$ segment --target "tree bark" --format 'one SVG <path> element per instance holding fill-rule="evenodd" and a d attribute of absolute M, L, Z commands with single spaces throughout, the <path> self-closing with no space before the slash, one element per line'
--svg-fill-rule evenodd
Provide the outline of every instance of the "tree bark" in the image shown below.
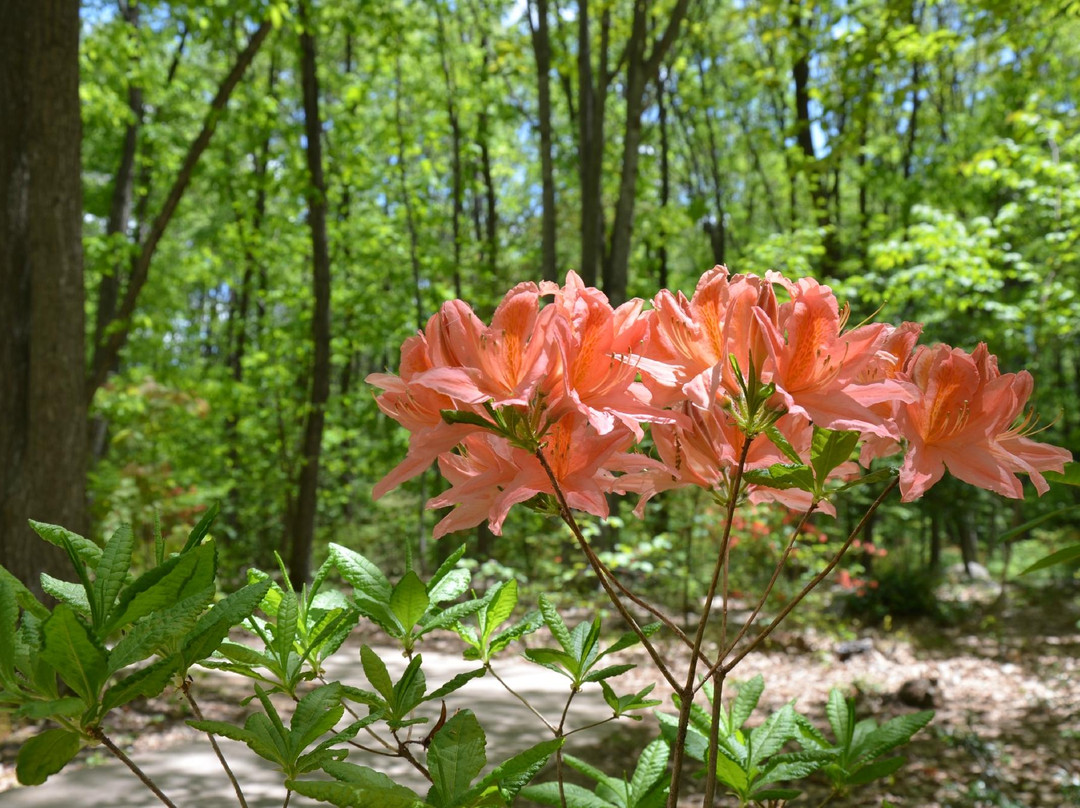
<path fill-rule="evenodd" d="M 456 89 L 451 70 L 448 41 L 442 11 L 441 2 L 435 2 L 435 8 L 438 22 L 441 63 L 446 89 L 446 102 L 448 119 L 451 131 L 452 160 L 451 164 L 452 178 L 452 217 L 453 261 L 452 274 L 455 297 L 461 299 L 463 295 L 461 277 L 461 252 L 463 240 L 461 222 L 464 215 L 462 162 L 461 157 L 461 126 L 455 101 Z"/>
<path fill-rule="evenodd" d="M 0 379 L 0 562 L 33 590 L 40 592 L 38 576 L 41 571 L 58 572 L 67 565 L 59 551 L 37 539 L 27 525 L 27 518 L 61 524 L 82 534 L 87 529 L 85 478 L 87 455 L 87 423 L 83 389 L 85 362 L 83 257 L 82 253 L 81 130 L 79 91 L 79 3 L 75 0 L 10 0 L 0 32 L 0 290 Z"/>
<path fill-rule="evenodd" d="M 631 36 L 627 46 L 627 63 L 625 83 L 626 112 L 621 174 L 608 258 L 604 263 L 604 291 L 613 305 L 619 305 L 627 299 L 628 273 L 635 204 L 639 154 L 642 136 L 642 117 L 644 109 L 644 96 L 647 85 L 657 79 L 661 62 L 675 41 L 682 21 L 688 10 L 689 0 L 679 0 L 673 9 L 661 37 L 651 44 L 651 52 L 646 54 L 649 3 L 645 0 L 635 0 Z"/>
<path fill-rule="evenodd" d="M 535 0 L 536 22 L 533 26 L 531 2 L 528 16 L 537 70 L 538 104 L 542 189 L 541 258 L 542 277 L 546 280 L 558 281 L 556 244 L 557 224 L 556 197 L 553 164 L 551 92 L 550 85 L 551 51 L 547 0 Z"/>
<path fill-rule="evenodd" d="M 581 255 L 579 272 L 586 285 L 595 286 L 598 280 L 604 235 L 602 191 L 602 172 L 606 97 L 610 81 L 607 64 L 611 22 L 609 10 L 606 6 L 601 18 L 601 36 L 598 65 L 594 84 L 589 7 L 588 0 L 580 0 L 578 6 L 578 156 L 580 180 L 580 223 Z"/>
<path fill-rule="evenodd" d="M 313 291 L 312 335 L 314 355 L 310 401 L 305 426 L 290 559 L 290 575 L 293 585 L 298 587 L 308 582 L 316 519 L 318 478 L 326 404 L 329 398 L 331 362 L 331 314 L 330 305 L 331 277 L 327 230 L 327 200 L 322 161 L 322 127 L 319 109 L 319 89 L 316 66 L 316 45 L 309 0 L 301 0 L 298 7 L 298 18 L 301 26 L 300 41 L 300 66 L 305 124 L 306 154 L 309 177 L 307 200 L 312 247 Z"/>

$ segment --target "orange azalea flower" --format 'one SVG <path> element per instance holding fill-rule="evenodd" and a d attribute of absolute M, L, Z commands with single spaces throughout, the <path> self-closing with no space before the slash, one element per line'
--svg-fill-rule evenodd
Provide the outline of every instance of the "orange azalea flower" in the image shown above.
<path fill-rule="evenodd" d="M 570 411 L 581 412 L 599 434 L 606 434 L 614 429 L 617 423 L 633 431 L 639 440 L 643 437 L 642 422 L 668 420 L 660 410 L 651 406 L 649 391 L 636 380 L 637 362 L 647 331 L 648 323 L 642 312 L 642 300 L 634 299 L 613 310 L 606 296 L 595 287 L 586 287 L 578 275 L 570 271 L 562 288 L 546 283 L 543 290 L 554 293 L 553 312 L 558 315 L 557 327 L 552 330 L 559 351 L 560 363 L 544 384 L 553 418 Z"/>
<path fill-rule="evenodd" d="M 782 305 L 775 323 L 761 313 L 755 313 L 765 335 L 771 361 L 762 376 L 776 384 L 778 397 L 789 412 L 803 413 L 820 427 L 837 430 L 853 430 L 886 438 L 896 437 L 895 429 L 881 414 L 870 409 L 870 405 L 893 400 L 911 400 L 915 395 L 904 385 L 887 376 L 861 385 L 858 376 L 875 357 L 886 328 L 885 324 L 867 325 L 841 334 L 847 311 L 842 313 L 830 288 L 806 277 L 788 285 L 792 300 Z"/>
<path fill-rule="evenodd" d="M 1072 455 L 1067 450 L 1038 443 L 1025 436 L 1022 425 L 1015 425 L 1030 395 L 1033 381 L 1028 372 L 1000 374 L 995 357 L 980 343 L 972 354 L 944 345 L 918 348 L 908 364 L 907 375 L 920 394 L 916 400 L 898 407 L 897 420 L 909 446 L 899 478 L 903 501 L 916 500 L 948 471 L 968 483 L 1015 499 L 1024 496 L 1016 472 L 1028 473 L 1040 495 L 1049 488 L 1041 472 L 1050 470 L 1063 472 Z"/>
<path fill-rule="evenodd" d="M 431 369 L 417 376 L 416 382 L 466 405 L 489 402 L 494 406 L 528 406 L 539 383 L 549 372 L 553 354 L 547 332 L 552 316 L 539 311 L 539 287 L 532 283 L 522 283 L 510 290 L 496 310 L 490 326 L 486 327 L 463 301 L 455 300 L 443 305 L 428 332 L 433 361 Z"/>
<path fill-rule="evenodd" d="M 433 537 L 438 538 L 449 532 L 474 526 L 487 519 L 492 532 L 498 536 L 510 508 L 539 494 L 554 494 L 552 483 L 537 457 L 494 434 L 481 432 L 467 437 L 462 444 L 460 454 L 445 453 L 439 457 L 440 469 L 453 487 L 427 503 L 428 508 L 457 507 L 434 528 Z M 626 450 L 633 441 L 633 434 L 623 427 L 599 436 L 583 417 L 572 413 L 560 420 L 549 430 L 543 450 L 546 458 L 570 507 L 602 517 L 609 515 L 605 493 L 610 490 L 613 476 L 607 465 L 613 456 Z"/>

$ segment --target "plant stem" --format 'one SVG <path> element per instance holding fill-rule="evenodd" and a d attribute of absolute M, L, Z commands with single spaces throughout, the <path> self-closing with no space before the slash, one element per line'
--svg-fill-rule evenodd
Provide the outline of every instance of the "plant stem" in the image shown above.
<path fill-rule="evenodd" d="M 548 730 L 557 736 L 559 731 L 525 698 L 508 685 L 495 671 L 488 662 L 485 666 L 492 675 L 502 686 L 506 691 L 516 698 L 546 726 Z"/>
<path fill-rule="evenodd" d="M 139 779 L 145 786 L 155 794 L 161 802 L 170 808 L 178 808 L 158 787 L 149 776 L 142 771 L 131 759 L 104 734 L 100 727 L 94 727 L 87 730 L 87 734 L 99 741 L 116 757 L 126 765 Z"/>
<path fill-rule="evenodd" d="M 709 616 L 727 554 L 736 503 L 746 461 L 752 440 L 747 438 L 744 442 L 730 487 L 725 525 L 720 549 L 710 582 L 709 590 L 703 605 L 703 612 L 696 631 L 685 686 L 674 688 L 680 699 L 680 709 L 671 760 L 672 771 L 667 804 L 667 808 L 677 808 L 681 774 L 685 758 L 685 745 L 694 693 L 694 684 L 697 663 L 703 642 Z M 712 762 L 712 774 L 715 779 L 715 762 L 710 751 L 709 757 Z"/>
<path fill-rule="evenodd" d="M 288 808 L 291 798 L 292 793 L 293 793 L 291 789 L 287 789 L 286 796 L 282 808 Z"/>
<path fill-rule="evenodd" d="M 226 760 L 220 747 L 212 733 L 208 732 L 206 734 L 214 751 L 220 763 L 235 791 L 239 804 L 243 808 L 249 808 L 239 783 Z M 201 721 L 205 718 L 191 691 L 192 680 L 185 676 L 181 689 L 197 719 Z"/>
<path fill-rule="evenodd" d="M 624 620 L 638 637 L 652 659 L 656 667 L 673 688 L 678 689 L 678 683 L 655 648 L 616 593 L 604 572 L 605 568 L 584 536 L 574 517 L 559 483 L 545 456 L 542 447 L 537 449 L 535 454 L 550 480 L 558 503 L 562 519 L 568 525 L 610 600 Z"/>
<path fill-rule="evenodd" d="M 836 566 L 874 513 L 898 484 L 898 476 L 884 489 L 860 520 L 837 553 L 820 573 L 814 576 L 792 600 L 786 605 L 772 622 L 764 629 L 741 651 L 729 663 L 721 663 L 720 670 L 727 673 L 764 640 L 783 620 Z"/>

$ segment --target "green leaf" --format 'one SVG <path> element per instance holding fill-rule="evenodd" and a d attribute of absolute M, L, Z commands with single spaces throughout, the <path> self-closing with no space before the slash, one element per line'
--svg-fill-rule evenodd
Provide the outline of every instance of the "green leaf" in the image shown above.
<path fill-rule="evenodd" d="M 858 742 L 852 752 L 852 759 L 856 761 L 869 761 L 909 741 L 914 734 L 926 726 L 934 717 L 934 711 L 928 710 L 896 717 L 870 732 Z"/>
<path fill-rule="evenodd" d="M 795 465 L 803 465 L 803 460 L 791 444 L 774 424 L 766 428 L 765 432 L 768 437 L 779 450 Z"/>
<path fill-rule="evenodd" d="M 220 503 L 214 502 L 208 509 L 199 522 L 192 530 L 181 552 L 181 555 L 187 553 L 199 545 L 208 532 L 213 522 L 220 511 Z"/>
<path fill-rule="evenodd" d="M 181 666 L 181 660 L 177 654 L 158 660 L 152 664 L 120 680 L 106 691 L 102 701 L 102 713 L 141 697 L 151 698 L 162 693 Z"/>
<path fill-rule="evenodd" d="M 163 564 L 144 573 L 121 593 L 119 601 L 103 631 L 104 637 L 152 612 L 175 603 L 212 585 L 214 581 L 216 570 L 215 545 L 212 540 L 200 545 L 188 553 L 171 557 Z"/>
<path fill-rule="evenodd" d="M 645 796 L 652 787 L 664 777 L 669 757 L 669 746 L 663 739 L 655 739 L 642 752 L 630 782 L 631 802 L 635 803 Z"/>
<path fill-rule="evenodd" d="M 130 526 L 124 523 L 113 534 L 106 544 L 96 570 L 96 576 L 92 592 L 97 607 L 95 611 L 100 621 L 104 622 L 113 606 L 117 595 L 130 569 L 134 542 L 134 535 Z"/>
<path fill-rule="evenodd" d="M 1021 571 L 1020 575 L 1025 575 L 1030 573 L 1057 565 L 1067 564 L 1080 559 L 1080 543 L 1069 546 L 1055 552 L 1037 561 Z"/>
<path fill-rule="evenodd" d="M 553 605 L 542 593 L 539 597 L 539 607 L 545 623 L 563 649 L 570 653 L 572 646 L 571 636 L 564 622 Z"/>
<path fill-rule="evenodd" d="M 72 607 L 76 612 L 89 618 L 92 613 L 91 606 L 85 588 L 80 584 L 61 580 L 43 572 L 40 576 L 40 581 L 43 592 L 59 601 Z"/>
<path fill-rule="evenodd" d="M 192 630 L 197 620 L 215 593 L 214 586 L 209 586 L 169 608 L 152 613 L 140 621 L 114 646 L 109 655 L 108 673 L 112 674 L 126 666 L 144 659 L 171 643 L 178 640 Z"/>
<path fill-rule="evenodd" d="M 269 588 L 270 581 L 264 581 L 250 584 L 231 594 L 216 604 L 200 618 L 190 633 L 186 637 L 181 651 L 184 670 L 213 653 L 227 636 L 230 628 L 238 624 L 251 615 Z"/>
<path fill-rule="evenodd" d="M 482 638 L 485 644 L 496 628 L 511 616 L 518 601 L 518 585 L 516 580 L 512 579 L 498 585 L 493 593 L 485 611 L 485 622 Z"/>
<path fill-rule="evenodd" d="M 815 486 L 813 472 L 809 466 L 801 465 L 774 464 L 767 469 L 748 470 L 743 474 L 748 483 L 784 490 L 795 488 L 813 493 Z"/>
<path fill-rule="evenodd" d="M 423 702 L 426 689 L 426 678 L 421 668 L 422 662 L 422 656 L 417 654 L 408 664 L 400 679 L 393 687 L 393 699 L 392 704 L 395 717 L 399 720 L 403 720 L 410 712 Z"/>
<path fill-rule="evenodd" d="M 461 803 L 467 804 L 494 786 L 506 804 L 510 804 L 517 795 L 539 772 L 550 757 L 564 744 L 564 737 L 541 742 L 515 755 L 495 768 L 487 775 L 462 798 Z"/>
<path fill-rule="evenodd" d="M 477 669 L 457 674 L 450 680 L 424 697 L 424 701 L 433 701 L 442 699 L 459 689 L 473 679 L 482 678 L 486 673 L 488 669 L 482 667 Z"/>
<path fill-rule="evenodd" d="M 426 611 L 430 602 L 425 586 L 416 573 L 410 569 L 402 578 L 392 592 L 389 603 L 391 609 L 406 632 L 410 632 Z"/>
<path fill-rule="evenodd" d="M 274 653 L 281 662 L 283 671 L 287 665 L 289 657 L 294 651 L 294 647 L 297 631 L 298 603 L 296 593 L 290 590 L 285 592 L 279 605 L 273 630 L 274 638 L 272 649 Z"/>
<path fill-rule="evenodd" d="M 40 655 L 83 700 L 89 706 L 96 702 L 101 687 L 107 676 L 107 653 L 86 625 L 67 604 L 59 604 L 43 626 L 43 646 Z"/>
<path fill-rule="evenodd" d="M 637 667 L 632 663 L 626 663 L 607 667 L 590 673 L 584 678 L 583 682 L 598 682 L 602 680 L 618 676 Z"/>
<path fill-rule="evenodd" d="M 21 746 L 17 754 L 16 773 L 18 781 L 24 785 L 39 785 L 45 782 L 49 776 L 58 772 L 78 753 L 81 744 L 80 736 L 66 729 L 49 729 L 33 737 Z"/>
<path fill-rule="evenodd" d="M 860 768 L 847 779 L 845 785 L 856 786 L 864 785 L 874 780 L 889 776 L 894 773 L 904 765 L 907 759 L 902 756 L 876 761 Z"/>
<path fill-rule="evenodd" d="M 70 544 L 78 558 L 88 567 L 92 569 L 96 568 L 102 556 L 102 549 L 95 543 L 60 526 L 28 520 L 30 526 L 42 539 L 64 550 L 65 540 Z"/>
<path fill-rule="evenodd" d="M 829 475 L 838 467 L 849 460 L 858 442 L 859 434 L 853 431 L 838 431 L 825 429 L 815 426 L 813 432 L 811 455 L 811 462 L 819 489 L 823 487 Z"/>
<path fill-rule="evenodd" d="M 739 729 L 743 727 L 758 704 L 765 687 L 764 678 L 759 674 L 752 679 L 741 685 L 731 707 L 731 730 Z"/>
<path fill-rule="evenodd" d="M 68 697 L 43 701 L 27 701 L 16 711 L 16 715 L 35 721 L 45 719 L 61 717 L 72 718 L 80 715 L 85 712 L 86 706 L 82 699 L 75 697 Z"/>
<path fill-rule="evenodd" d="M 394 686 L 385 664 L 375 651 L 363 644 L 360 651 L 360 656 L 363 669 L 368 681 L 393 709 L 395 702 Z"/>
<path fill-rule="evenodd" d="M 342 692 L 340 683 L 335 682 L 320 687 L 310 692 L 298 703 L 291 722 L 290 741 L 292 754 L 297 755 L 324 733 L 329 732 L 341 718 L 344 712 L 344 707 L 341 703 Z"/>
<path fill-rule="evenodd" d="M 478 414 L 467 410 L 441 410 L 440 413 L 443 420 L 448 424 L 465 424 L 477 426 L 487 429 L 493 429 L 497 426 L 489 420 Z"/>
<path fill-rule="evenodd" d="M 438 603 L 456 597 L 468 589 L 468 581 L 471 576 L 466 569 L 457 567 L 458 563 L 465 553 L 467 546 L 463 544 L 451 553 L 442 563 L 428 582 L 427 589 L 432 603 Z M 446 585 L 442 583 L 453 572 L 466 572 L 466 578 L 465 587 L 453 595 L 444 598 L 441 593 L 451 591 L 459 584 Z M 437 597 L 436 593 L 440 593 Z"/>
<path fill-rule="evenodd" d="M 1080 462 L 1070 462 L 1065 464 L 1064 473 L 1060 473 L 1051 471 L 1045 472 L 1043 475 L 1048 482 L 1057 483 L 1075 486 L 1080 486 Z"/>
<path fill-rule="evenodd" d="M 1074 504 L 1042 515 L 998 535 L 997 540 L 1001 542 L 1013 542 L 1036 527 L 1048 521 L 1055 519 L 1060 516 L 1080 508 L 1080 504 Z"/>
<path fill-rule="evenodd" d="M 567 808 L 619 808 L 615 805 L 603 799 L 579 785 L 567 783 L 564 787 Z M 561 808 L 562 802 L 559 785 L 553 782 L 549 782 L 525 787 L 520 793 L 522 797 L 541 804 Z"/>
<path fill-rule="evenodd" d="M 766 758 L 777 753 L 787 742 L 796 736 L 796 726 L 794 718 L 794 712 L 791 704 L 785 704 L 780 710 L 772 714 L 759 726 L 750 733 L 750 744 L 752 752 L 750 762 L 754 765 L 760 765 Z"/>
<path fill-rule="evenodd" d="M 329 557 L 334 563 L 342 577 L 358 591 L 374 601 L 384 603 L 388 602 L 392 592 L 391 584 L 377 566 L 361 555 L 340 545 L 330 543 L 329 548 Z"/>
<path fill-rule="evenodd" d="M 881 468 L 846 482 L 837 488 L 837 492 L 845 491 L 858 486 L 874 484 L 890 479 L 898 473 L 896 469 L 888 468 Z"/>
<path fill-rule="evenodd" d="M 455 803 L 460 796 L 467 792 L 472 781 L 480 772 L 486 763 L 486 737 L 474 714 L 466 709 L 455 714 L 432 738 L 428 753 L 427 764 L 433 781 L 427 800 L 439 808 L 447 808 Z"/>
<path fill-rule="evenodd" d="M 395 783 L 387 776 L 369 768 L 345 762 L 333 762 L 325 765 L 324 771 L 336 778 L 336 782 L 287 780 L 285 785 L 300 795 L 330 803 L 338 808 L 422 808 L 426 805 L 417 795 L 408 789 Z"/>
<path fill-rule="evenodd" d="M 853 703 L 849 703 L 844 697 L 839 688 L 832 688 L 829 694 L 826 709 L 826 715 L 837 741 L 838 746 L 843 747 L 849 746 L 852 740 L 854 727 L 854 718 Z"/>
<path fill-rule="evenodd" d="M 4 567 L 0 564 L 0 579 L 10 590 L 14 594 L 17 604 L 23 609 L 41 621 L 46 620 L 51 612 L 33 595 L 28 588 Z"/>

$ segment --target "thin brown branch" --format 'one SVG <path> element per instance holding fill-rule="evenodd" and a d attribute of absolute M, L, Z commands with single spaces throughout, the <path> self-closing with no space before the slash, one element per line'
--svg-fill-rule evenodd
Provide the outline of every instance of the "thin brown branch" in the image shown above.
<path fill-rule="evenodd" d="M 215 754 L 233 787 L 237 797 L 239 805 L 243 808 L 249 808 L 240 785 L 224 756 L 222 751 L 213 733 L 206 733 Z M 191 690 L 192 682 L 190 678 L 185 677 L 181 689 L 197 719 L 201 721 L 205 718 Z"/>
<path fill-rule="evenodd" d="M 94 727 L 87 730 L 87 734 L 99 741 L 116 757 L 128 767 L 139 779 L 162 803 L 170 808 L 178 807 L 167 797 L 147 774 L 140 769 L 125 753 L 108 738 L 100 727 Z"/>

